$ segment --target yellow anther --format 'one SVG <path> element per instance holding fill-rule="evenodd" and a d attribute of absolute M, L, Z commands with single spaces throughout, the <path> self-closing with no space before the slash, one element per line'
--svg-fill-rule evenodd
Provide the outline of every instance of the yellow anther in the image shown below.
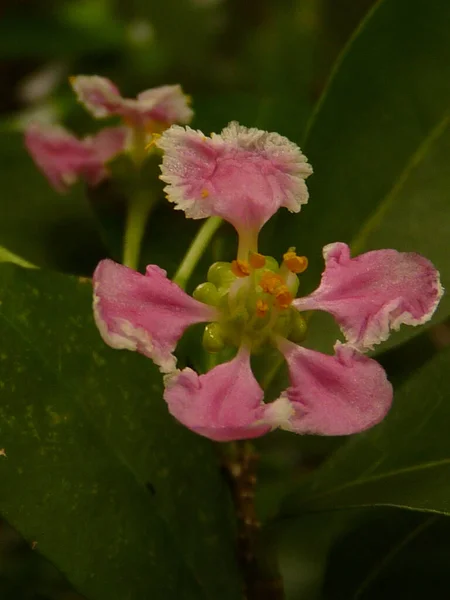
<path fill-rule="evenodd" d="M 237 260 L 233 260 L 231 264 L 231 269 L 234 275 L 241 278 L 248 276 L 250 273 L 250 267 L 249 262 L 238 259 Z"/>
<path fill-rule="evenodd" d="M 206 198 L 209 197 L 210 194 L 209 191 L 205 188 L 201 190 L 201 196 L 202 198 Z"/>
<path fill-rule="evenodd" d="M 277 290 L 275 294 L 276 302 L 277 306 L 282 309 L 287 309 L 291 305 L 293 298 L 291 293 L 286 285 L 281 285 Z"/>
<path fill-rule="evenodd" d="M 145 146 L 145 149 L 148 150 L 154 146 L 159 138 L 161 137 L 161 134 L 157 133 L 152 133 L 150 142 Z"/>
<path fill-rule="evenodd" d="M 288 269 L 290 271 L 294 273 L 303 273 L 307 269 L 308 265 L 308 261 L 307 257 L 303 256 L 297 256 L 295 251 L 290 250 L 283 255 L 284 263 Z"/>
<path fill-rule="evenodd" d="M 269 307 L 268 303 L 261 299 L 256 300 L 256 315 L 261 318 L 263 318 L 267 313 L 269 309 Z"/>
<path fill-rule="evenodd" d="M 70 83 L 70 84 L 74 85 L 74 84 L 76 80 L 76 76 L 72 76 L 74 75 L 70 76 L 69 75 L 68 79 Z"/>
<path fill-rule="evenodd" d="M 270 272 L 265 272 L 260 279 L 259 284 L 262 288 L 264 292 L 274 295 L 280 287 L 284 285 L 284 281 L 280 275 Z"/>
<path fill-rule="evenodd" d="M 252 268 L 257 269 L 261 268 L 265 266 L 266 261 L 265 257 L 261 254 L 257 253 L 252 253 L 251 252 L 249 261 Z"/>

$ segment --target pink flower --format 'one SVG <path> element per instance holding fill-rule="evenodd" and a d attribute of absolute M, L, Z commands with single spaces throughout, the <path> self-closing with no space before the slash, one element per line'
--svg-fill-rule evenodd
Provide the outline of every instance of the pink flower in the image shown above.
<path fill-rule="evenodd" d="M 266 257 L 248 246 L 244 257 L 229 263 L 217 263 L 208 270 L 208 281 L 197 288 L 192 299 L 176 285 L 167 280 L 165 272 L 150 264 L 146 277 L 110 261 L 101 261 L 94 275 L 96 321 L 105 341 L 114 347 L 136 350 L 152 358 L 167 373 L 164 397 L 172 414 L 184 425 L 203 436 L 219 441 L 258 437 L 277 427 L 301 434 L 347 435 L 372 427 L 384 418 L 392 403 L 392 389 L 380 364 L 361 353 L 389 337 L 389 332 L 403 324 L 418 325 L 430 319 L 443 293 L 438 272 L 428 260 L 416 253 L 401 253 L 394 250 L 376 250 L 351 259 L 347 244 L 335 243 L 324 247 L 325 268 L 319 288 L 308 296 L 294 299 L 298 288 L 298 277 L 307 267 L 307 258 L 298 256 L 292 247 L 284 256 L 280 267 L 272 257 Z M 304 180 L 310 170 L 300 150 L 279 136 L 242 128 L 233 123 L 220 135 L 205 141 L 199 133 L 177 127 L 163 135 L 161 147 L 166 151 L 162 172 L 173 200 L 191 216 L 221 215 L 242 230 L 255 231 L 282 205 L 296 211 L 307 198 Z M 204 347 L 214 352 L 229 345 L 238 349 L 235 357 L 200 375 L 188 368 L 178 371 L 173 353 L 178 340 L 189 325 L 200 322 L 211 322 L 205 330 Z M 264 350 L 267 344 L 275 345 L 287 361 L 290 385 L 275 402 L 265 404 L 263 391 L 251 371 L 250 353 Z M 335 317 L 347 340 L 346 344 L 336 343 L 333 357 L 301 347 L 307 325 L 300 312 L 306 310 L 326 310 Z"/>
<path fill-rule="evenodd" d="M 129 126 L 149 129 L 153 132 L 162 130 L 174 123 L 187 123 L 191 120 L 193 113 L 188 104 L 188 97 L 184 95 L 179 85 L 168 85 L 154 88 L 141 92 L 136 99 L 127 99 L 122 97 L 118 89 L 111 81 L 104 77 L 79 75 L 70 79 L 72 86 L 80 101 L 95 118 L 103 118 L 115 115 L 123 117 Z"/>
<path fill-rule="evenodd" d="M 108 176 L 107 163 L 124 149 L 127 133 L 125 128 L 121 127 L 107 128 L 101 131 L 97 135 L 80 140 L 61 127 L 32 124 L 25 133 L 25 145 L 34 161 L 57 191 L 63 193 L 79 179 L 84 179 L 90 186 L 95 186 Z"/>
<path fill-rule="evenodd" d="M 169 200 L 175 203 L 177 209 L 185 211 L 187 217 L 198 219 L 216 215 L 232 223 L 241 236 L 255 239 L 261 227 L 282 206 L 293 212 L 298 212 L 303 204 L 307 203 L 308 195 L 305 180 L 313 171 L 298 147 L 281 135 L 241 126 L 233 121 L 219 134 L 211 134 L 210 138 L 204 136 L 200 131 L 174 126 L 167 130 L 156 143 L 164 152 L 161 179 L 168 185 L 164 188 Z"/>

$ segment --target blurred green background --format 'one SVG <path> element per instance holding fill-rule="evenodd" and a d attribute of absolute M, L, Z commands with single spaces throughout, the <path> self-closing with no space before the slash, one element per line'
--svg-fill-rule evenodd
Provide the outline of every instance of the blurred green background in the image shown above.
<path fill-rule="evenodd" d="M 282 216 L 263 231 L 264 252 L 282 253 L 288 234 L 295 233 L 311 259 L 311 271 L 305 279 L 305 288 L 312 288 L 321 271 L 320 247 L 337 239 L 350 242 L 360 251 L 385 245 L 420 251 L 429 256 L 448 277 L 449 202 L 448 161 L 450 157 L 447 116 L 450 92 L 445 74 L 450 48 L 438 21 L 448 22 L 449 12 L 446 0 L 431 0 L 429 13 L 422 26 L 420 14 L 429 6 L 424 1 L 385 0 L 370 19 L 374 0 L 8 0 L 0 7 L 0 176 L 1 192 L 0 245 L 36 264 L 69 273 L 89 275 L 97 261 L 108 253 L 114 254 L 121 232 L 124 203 L 106 186 L 86 197 L 80 185 L 64 198 L 53 192 L 24 151 L 21 131 L 33 119 L 61 122 L 81 135 L 99 127 L 77 103 L 67 82 L 70 74 L 97 74 L 111 78 L 126 97 L 161 84 L 180 83 L 193 100 L 195 115 L 192 127 L 217 132 L 231 120 L 278 132 L 303 145 L 316 171 L 311 184 L 311 202 L 318 202 L 300 221 Z M 280 553 L 288 599 L 382 598 L 384 586 L 364 595 L 342 576 L 357 555 L 361 572 L 386 553 L 382 543 L 373 550 L 375 558 L 363 554 L 365 535 L 385 539 L 423 530 L 437 542 L 439 558 L 447 567 L 444 516 L 431 520 L 420 512 L 397 518 L 383 510 L 367 519 L 364 512 L 354 513 L 346 531 L 334 539 L 327 574 L 323 577 L 324 536 L 331 536 L 336 525 L 332 517 L 316 531 L 314 518 L 285 534 Z M 318 467 L 345 440 L 301 438 L 278 433 L 261 440 L 260 514 L 269 515 L 282 494 Z M 74 600 L 79 597 L 45 560 L 2 520 L 0 527 L 0 600 Z M 436 327 L 408 341 L 401 331 L 381 359 L 392 380 L 399 385 L 448 344 L 448 302 L 435 319 Z M 153 218 L 161 225 L 146 241 L 143 259 L 159 263 L 172 274 L 198 226 L 163 204 Z M 225 229 L 205 257 L 191 285 L 202 280 L 204 269 L 211 260 L 229 258 L 231 230 Z M 329 351 L 336 334 L 319 320 L 311 339 L 314 347 Z M 366 221 L 387 196 L 391 201 L 378 217 L 384 226 L 367 226 Z M 340 72 L 338 56 L 363 22 L 368 26 L 349 48 Z M 438 587 L 450 583 L 442 572 L 426 571 Z M 316 108 L 334 69 L 338 72 L 325 100 Z M 392 587 L 413 559 L 400 568 L 384 585 Z M 177 239 L 167 249 L 167 232 L 175 230 Z M 413 597 L 402 587 L 396 598 Z M 316 595 L 317 582 L 323 579 L 322 596 Z M 433 147 L 419 168 L 427 146 Z M 93 214 L 101 220 L 100 232 Z"/>

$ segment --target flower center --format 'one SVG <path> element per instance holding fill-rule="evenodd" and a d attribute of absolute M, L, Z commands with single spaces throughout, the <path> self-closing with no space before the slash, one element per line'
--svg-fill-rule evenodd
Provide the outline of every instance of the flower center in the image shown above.
<path fill-rule="evenodd" d="M 298 343 L 304 340 L 306 332 L 306 322 L 297 310 L 291 306 L 299 286 L 297 274 L 303 272 L 307 266 L 307 259 L 297 255 L 292 247 L 283 257 L 283 261 L 280 267 L 274 258 L 256 253 L 250 253 L 248 260 L 235 260 L 231 262 L 218 262 L 213 264 L 208 271 L 207 281 L 196 288 L 193 295 L 198 300 L 217 307 L 220 312 L 219 320 L 206 326 L 203 341 L 205 348 L 211 352 L 216 352 L 228 345 L 240 347 L 243 342 L 256 352 L 276 336 L 282 336 Z"/>

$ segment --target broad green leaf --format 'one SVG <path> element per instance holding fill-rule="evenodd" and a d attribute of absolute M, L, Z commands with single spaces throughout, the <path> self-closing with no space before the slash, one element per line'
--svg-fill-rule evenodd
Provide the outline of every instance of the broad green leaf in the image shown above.
<path fill-rule="evenodd" d="M 240 599 L 239 584 L 234 557 L 234 536 L 227 491 L 219 475 L 218 457 L 212 444 L 183 428 L 170 417 L 162 397 L 162 377 L 149 360 L 137 354 L 109 349 L 101 340 L 91 317 L 91 284 L 67 276 L 0 265 L 0 331 L 3 342 L 0 357 L 0 438 L 7 457 L 0 457 L 0 467 L 3 484 L 0 493 L 0 512 L 31 542 L 67 576 L 71 583 L 91 600 L 137 600 L 143 598 Z"/>
<path fill-rule="evenodd" d="M 318 511 L 361 506 L 394 506 L 415 510 L 450 514 L 450 440 L 447 429 L 450 413 L 448 372 L 450 365 L 450 348 L 430 360 L 396 391 L 392 410 L 383 422 L 371 430 L 353 437 L 312 477 L 287 498 L 282 507 L 281 513 L 285 516 L 292 516 L 311 511 Z"/>
<path fill-rule="evenodd" d="M 303 292 L 308 292 L 317 284 L 323 267 L 321 250 L 324 245 L 336 241 L 351 243 L 358 239 L 361 231 L 386 202 L 394 204 L 398 202 L 396 235 L 385 239 L 367 240 L 364 249 L 382 242 L 401 247 L 433 254 L 433 247 L 441 244 L 442 250 L 434 258 L 441 266 L 446 240 L 444 226 L 439 223 L 449 218 L 449 202 L 444 207 L 445 181 L 438 183 L 425 175 L 416 177 L 415 199 L 406 194 L 413 184 L 418 155 L 428 162 L 428 148 L 442 166 L 450 159 L 445 143 L 438 147 L 430 142 L 446 116 L 450 102 L 450 81 L 447 75 L 450 58 L 450 47 L 447 24 L 450 18 L 450 4 L 442 1 L 412 0 L 385 0 L 377 3 L 354 34 L 337 64 L 329 85 L 313 116 L 303 148 L 316 173 L 308 180 L 311 196 L 310 203 L 296 216 L 280 213 L 273 247 L 280 255 L 288 244 L 295 244 L 301 253 L 307 254 L 311 264 L 303 279 Z M 418 218 L 418 198 L 424 198 L 427 205 L 429 194 L 436 194 L 428 213 L 425 225 L 419 236 L 408 235 L 410 224 L 406 218 L 404 227 L 399 226 L 401 213 L 414 212 Z M 320 347 L 330 349 L 336 333 L 323 340 L 320 318 L 315 328 L 313 318 L 311 324 L 311 336 L 316 328 Z M 434 241 L 428 244 L 424 240 L 434 236 Z M 415 330 L 408 328 L 409 336 Z"/>
<path fill-rule="evenodd" d="M 39 266 L 45 266 L 73 272 L 90 274 L 97 261 L 106 255 L 106 250 L 100 238 L 95 220 L 83 191 L 81 184 L 74 187 L 68 194 L 62 195 L 54 191 L 28 155 L 24 146 L 22 134 L 2 132 L 0 136 L 0 183 L 2 191 L 0 229 L 0 245 L 30 262 Z"/>
<path fill-rule="evenodd" d="M 450 521 L 445 517 L 384 509 L 386 510 L 363 511 L 355 521 L 347 526 L 333 545 L 329 554 L 328 565 L 325 575 L 322 596 L 323 600 L 396 600 L 401 597 L 410 600 L 421 600 L 425 597 L 444 600 L 447 596 L 449 581 L 448 565 L 450 558 Z"/>

